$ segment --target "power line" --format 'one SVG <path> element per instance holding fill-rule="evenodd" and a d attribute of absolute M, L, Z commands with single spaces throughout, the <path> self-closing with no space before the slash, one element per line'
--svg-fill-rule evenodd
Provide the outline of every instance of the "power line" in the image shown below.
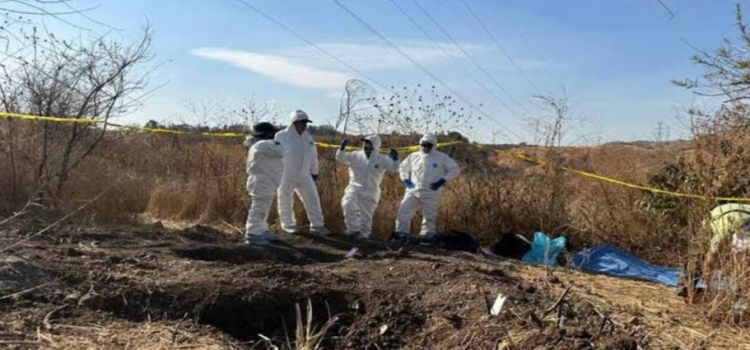
<path fill-rule="evenodd" d="M 261 10 L 257 7 L 244 0 L 237 0 L 242 4 L 287 31 L 299 39 L 314 47 L 322 53 L 338 62 L 356 73 L 369 80 L 385 90 L 390 91 L 388 87 L 369 76 L 350 64 L 321 47 L 289 26 Z M 520 140 L 524 140 L 519 135 L 501 124 L 491 116 L 471 103 L 470 101 L 457 92 L 446 85 L 437 77 L 415 61 L 407 54 L 401 50 L 371 26 L 352 12 L 342 4 L 336 1 L 341 8 L 347 10 L 353 17 L 358 18 L 360 22 L 383 39 L 387 43 L 403 56 L 409 60 L 442 86 L 451 92 L 480 113 Z"/>
<path fill-rule="evenodd" d="M 506 22 L 513 30 L 518 37 L 526 44 L 525 47 L 528 51 L 537 61 L 542 62 L 544 61 L 539 53 L 531 43 L 531 41 L 524 33 L 519 26 L 510 21 Z M 541 68 L 548 77 L 552 81 L 560 83 L 560 88 L 564 91 L 566 90 L 564 80 L 560 78 L 560 76 L 556 74 L 545 64 L 541 64 Z M 585 97 L 580 91 L 578 94 L 580 99 L 585 99 Z"/>
<path fill-rule="evenodd" d="M 498 50 L 498 51 L 502 53 L 520 74 L 525 81 L 540 95 L 544 95 L 539 88 L 530 81 L 523 70 L 508 53 L 500 44 L 499 42 L 480 18 L 473 10 L 467 2 L 466 0 L 460 0 L 472 16 L 483 29 L 486 34 L 490 37 Z"/>
<path fill-rule="evenodd" d="M 520 28 L 511 22 L 507 22 L 514 31 L 516 35 L 527 45 L 525 46 L 535 59 L 541 62 L 543 61 L 540 54 L 538 52 L 530 42 L 527 36 L 522 32 Z M 550 78 L 552 80 L 558 82 L 562 80 L 555 74 L 549 69 L 548 69 L 547 65 L 542 64 L 541 67 L 544 71 Z M 564 89 L 564 84 L 562 84 L 562 85 Z"/>
<path fill-rule="evenodd" d="M 524 139 L 517 134 L 498 122 L 488 114 L 475 106 L 474 104 L 462 95 L 446 84 L 438 77 L 422 65 L 401 49 L 385 36 L 359 16 L 338 0 L 331 0 L 354 19 L 378 37 L 395 51 L 405 58 L 413 65 L 419 69 L 425 74 L 435 81 L 444 88 L 449 91 L 460 99 L 465 103 L 470 106 L 489 119 L 495 122 L 502 128 L 512 134 L 520 140 Z"/>
<path fill-rule="evenodd" d="M 383 35 L 368 23 L 338 0 L 331 0 L 343 10 L 378 37 L 398 53 L 408 60 L 408 61 L 442 86 L 450 91 L 466 102 L 470 104 L 465 98 L 446 85 L 442 80 L 415 60 L 386 37 Z"/>
<path fill-rule="evenodd" d="M 374 83 L 387 91 L 390 91 L 387 87 L 343 60 L 324 49 L 311 40 L 300 34 L 292 28 L 275 18 L 262 11 L 245 0 L 236 0 L 265 18 L 286 30 L 301 40 L 312 46 L 325 55 L 331 58 L 358 74 Z"/>
<path fill-rule="evenodd" d="M 429 20 L 453 43 L 484 75 L 509 97 L 528 117 L 533 118 L 532 114 L 501 84 L 482 66 L 474 59 L 472 55 L 467 52 L 453 37 L 442 25 L 430 15 L 428 11 L 416 0 L 411 0 Z"/>
<path fill-rule="evenodd" d="M 433 38 L 431 34 L 400 6 L 396 0 L 388 0 L 419 30 L 439 49 L 448 57 L 468 76 L 473 80 L 493 97 L 503 106 L 509 111 L 514 114 L 517 113 L 491 89 L 474 76 L 461 62 L 452 55 L 441 45 Z"/>

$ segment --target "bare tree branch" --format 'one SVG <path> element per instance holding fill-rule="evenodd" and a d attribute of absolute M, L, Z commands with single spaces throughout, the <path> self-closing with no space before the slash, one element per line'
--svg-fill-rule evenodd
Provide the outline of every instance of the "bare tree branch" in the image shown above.
<path fill-rule="evenodd" d="M 662 1 L 664 0 L 656 0 L 661 7 L 663 7 L 669 17 L 669 19 L 673 19 L 675 17 L 675 13 Z"/>
<path fill-rule="evenodd" d="M 4 66 L 5 77 L 0 77 L 0 91 L 2 105 L 13 108 L 14 112 L 70 118 L 74 119 L 93 118 L 102 120 L 104 128 L 87 124 L 63 125 L 43 123 L 38 156 L 24 156 L 36 163 L 38 181 L 44 180 L 48 184 L 43 188 L 53 198 L 61 198 L 70 173 L 84 161 L 104 139 L 109 119 L 125 113 L 134 107 L 133 96 L 139 99 L 148 82 L 149 69 L 144 73 L 140 66 L 151 60 L 151 30 L 147 27 L 142 38 L 136 45 L 127 46 L 107 39 L 104 35 L 82 44 L 57 39 L 50 33 L 45 37 L 40 37 L 37 30 L 24 35 L 24 39 L 32 43 L 30 50 L 10 71 Z"/>

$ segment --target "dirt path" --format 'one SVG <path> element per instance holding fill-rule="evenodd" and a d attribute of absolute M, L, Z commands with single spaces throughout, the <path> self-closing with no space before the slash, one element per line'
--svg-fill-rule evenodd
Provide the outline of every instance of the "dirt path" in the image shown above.
<path fill-rule="evenodd" d="M 282 245 L 261 249 L 238 244 L 236 238 L 208 228 L 197 227 L 178 231 L 154 226 L 132 227 L 91 227 L 67 226 L 6 253 L 0 260 L 0 285 L 19 290 L 42 286 L 14 297 L 0 297 L 0 348 L 37 349 L 266 349 L 258 334 L 281 342 L 297 340 L 295 306 L 312 303 L 314 325 L 319 327 L 332 318 L 337 319 L 322 341 L 325 349 L 750 349 L 750 336 L 726 328 L 716 329 L 698 317 L 699 310 L 685 305 L 669 288 L 560 269 L 551 274 L 546 270 L 514 261 L 494 259 L 463 252 L 452 252 L 426 247 L 397 249 L 380 243 L 355 241 L 342 238 L 323 239 L 311 236 L 286 236 Z M 30 223 L 0 231 L 0 248 L 35 230 Z M 509 299 L 499 316 L 490 316 L 488 309 L 499 292 Z M 19 274 L 3 273 L 2 267 L 36 269 L 35 280 L 24 280 Z M 353 245 L 361 248 L 355 259 L 344 258 Z"/>

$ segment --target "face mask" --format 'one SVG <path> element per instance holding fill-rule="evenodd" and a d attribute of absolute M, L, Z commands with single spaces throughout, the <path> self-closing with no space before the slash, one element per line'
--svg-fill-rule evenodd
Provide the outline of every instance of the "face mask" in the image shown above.
<path fill-rule="evenodd" d="M 422 153 L 426 154 L 430 153 L 430 152 L 433 147 L 432 145 L 427 143 L 424 143 L 420 145 L 420 150 L 421 148 Z"/>
<path fill-rule="evenodd" d="M 365 142 L 363 146 L 363 149 L 367 157 L 370 157 L 374 149 L 373 145 L 369 142 Z"/>
<path fill-rule="evenodd" d="M 296 121 L 298 122 L 294 122 L 294 126 L 297 132 L 300 134 L 304 133 L 307 129 L 307 122 L 303 121 Z"/>

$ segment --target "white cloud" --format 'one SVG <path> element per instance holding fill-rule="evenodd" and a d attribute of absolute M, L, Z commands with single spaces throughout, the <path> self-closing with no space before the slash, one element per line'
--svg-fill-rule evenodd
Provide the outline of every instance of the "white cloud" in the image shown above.
<path fill-rule="evenodd" d="M 421 64 L 426 65 L 446 63 L 455 66 L 454 59 L 460 62 L 468 68 L 474 71 L 475 67 L 465 55 L 468 54 L 485 68 L 512 71 L 517 70 L 507 59 L 492 46 L 472 43 L 460 42 L 461 50 L 451 42 L 437 42 L 438 48 L 432 41 L 396 41 L 395 44 L 408 55 Z M 362 70 L 415 69 L 409 61 L 389 46 L 382 44 L 340 43 L 322 43 L 317 46 Z M 304 46 L 280 50 L 277 54 L 297 62 L 302 61 L 313 66 L 334 69 L 340 69 L 342 65 L 311 46 Z M 558 61 L 533 59 L 515 56 L 513 61 L 524 70 L 532 71 L 548 68 L 561 68 L 562 64 Z M 453 58 L 448 57 L 446 53 Z"/>
<path fill-rule="evenodd" d="M 410 62 L 389 46 L 382 44 L 333 43 L 320 43 L 319 46 L 328 52 L 357 68 L 363 70 L 376 70 L 413 68 Z M 430 64 L 450 61 L 445 52 L 459 60 L 466 60 L 465 56 L 454 44 L 442 42 L 437 43 L 444 49 L 437 48 L 432 42 L 418 41 L 402 41 L 394 43 L 405 53 L 421 64 Z M 336 67 L 341 65 L 311 46 L 304 46 L 279 51 L 280 55 L 288 58 L 293 61 L 304 61 L 319 67 Z M 472 56 L 487 54 L 492 48 L 480 45 L 461 43 L 461 47 Z"/>
<path fill-rule="evenodd" d="M 346 74 L 335 71 L 316 68 L 306 65 L 295 63 L 284 57 L 250 52 L 217 48 L 198 48 L 189 52 L 196 56 L 208 59 L 229 63 L 239 68 L 245 69 L 270 78 L 284 84 L 306 88 L 325 89 L 341 89 L 351 77 Z"/>
<path fill-rule="evenodd" d="M 314 46 L 300 46 L 276 51 L 269 54 L 220 48 L 200 48 L 192 50 L 191 54 L 204 58 L 228 63 L 242 69 L 248 70 L 284 84 L 298 87 L 338 91 L 343 88 L 347 80 L 356 76 L 356 72 L 351 72 L 339 62 L 323 54 Z M 362 71 L 393 70 L 416 70 L 411 63 L 391 48 L 383 44 L 364 44 L 339 42 L 317 44 L 324 50 Z M 399 41 L 394 43 L 408 55 L 421 64 L 427 66 L 446 63 L 455 66 L 453 60 L 446 56 L 446 52 L 455 59 L 461 61 L 465 67 L 473 71 L 474 67 L 463 52 L 453 44 L 448 42 L 439 42 L 440 48 L 430 41 Z M 498 55 L 492 46 L 467 43 L 459 43 L 463 49 L 485 68 L 510 71 L 515 69 L 508 61 Z M 525 70 L 537 70 L 556 65 L 551 62 L 516 58 L 515 62 Z M 332 92 L 327 97 L 333 98 Z"/>

